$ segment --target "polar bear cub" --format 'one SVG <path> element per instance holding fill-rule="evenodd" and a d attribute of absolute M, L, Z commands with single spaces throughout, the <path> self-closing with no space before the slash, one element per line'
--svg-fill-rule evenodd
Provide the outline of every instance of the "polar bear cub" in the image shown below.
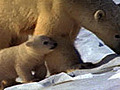
<path fill-rule="evenodd" d="M 44 62 L 44 57 L 49 53 L 54 50 L 55 47 L 56 49 L 57 43 L 55 41 L 50 38 L 46 36 L 42 35 L 43 36 L 35 36 L 29 40 L 22 44 L 21 45 L 8 48 L 4 49 L 0 51 L 0 81 L 2 82 L 3 80 L 7 81 L 7 85 L 10 86 L 15 84 L 16 82 L 16 78 L 19 77 L 23 80 L 23 83 L 29 82 L 37 80 L 41 80 L 41 79 L 45 78 L 46 72 L 43 72 L 47 70 L 46 69 Z M 31 71 L 34 71 L 35 73 L 36 74 L 32 75 Z"/>

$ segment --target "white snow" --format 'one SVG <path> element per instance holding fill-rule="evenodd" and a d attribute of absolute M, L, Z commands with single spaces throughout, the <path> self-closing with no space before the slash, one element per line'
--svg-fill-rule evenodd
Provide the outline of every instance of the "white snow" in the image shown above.
<path fill-rule="evenodd" d="M 115 79 L 120 79 L 120 73 L 118 73 L 114 75 L 109 78 L 108 80 Z"/>
<path fill-rule="evenodd" d="M 119 4 L 120 2 L 120 0 L 112 0 L 116 2 L 115 3 Z"/>
<path fill-rule="evenodd" d="M 79 33 L 75 42 L 75 45 L 78 50 L 79 54 L 80 52 L 81 57 L 84 62 L 89 62 L 96 63 L 100 61 L 102 60 L 100 59 L 102 59 L 106 56 L 110 54 L 112 54 L 116 53 L 107 46 L 95 35 L 91 32 L 83 28 L 82 28 Z"/>
<path fill-rule="evenodd" d="M 7 90 L 39 90 L 43 88 L 43 86 L 42 85 L 37 83 L 38 82 L 33 82 L 35 83 L 31 83 L 18 85 L 4 89 Z"/>
<path fill-rule="evenodd" d="M 113 75 L 109 78 L 108 79 L 108 80 L 115 79 L 120 79 L 120 67 L 115 68 L 113 69 L 117 72 L 114 73 L 117 73 Z"/>
<path fill-rule="evenodd" d="M 77 76 L 73 78 L 74 80 L 85 79 L 89 78 L 93 78 L 93 74 L 89 73 L 88 74 L 80 75 Z"/>

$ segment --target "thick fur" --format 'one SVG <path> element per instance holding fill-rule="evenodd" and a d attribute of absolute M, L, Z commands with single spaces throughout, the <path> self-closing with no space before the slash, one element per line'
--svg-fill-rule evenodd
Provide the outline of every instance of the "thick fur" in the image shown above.
<path fill-rule="evenodd" d="M 7 81 L 7 86 L 13 85 L 17 82 L 15 80 L 18 76 L 22 79 L 23 83 L 35 81 L 41 80 L 45 78 L 46 74 L 47 71 L 45 66 L 44 59 L 45 55 L 51 52 L 56 46 L 57 45 L 56 42 L 49 38 L 45 36 L 35 36 L 35 37 L 18 46 L 16 46 L 6 49 L 1 50 L 0 53 L 0 82 Z M 32 75 L 31 71 L 34 71 L 35 73 L 36 74 Z"/>
<path fill-rule="evenodd" d="M 58 43 L 58 48 L 47 56 L 46 57 L 47 64 L 51 74 L 54 74 L 62 71 L 66 71 L 71 69 L 74 68 L 79 68 L 83 67 L 79 64 L 78 57 L 75 52 L 74 43 L 75 38 L 77 35 L 79 31 L 81 26 L 82 26 L 88 29 L 93 32 L 99 37 L 108 45 L 117 52 L 119 53 L 120 51 L 119 47 L 120 42 L 119 38 L 120 32 L 120 8 L 111 0 L 10 0 L 4 1 L 6 0 L 1 0 L 0 3 L 0 38 L 1 36 L 0 43 L 0 49 L 5 48 L 7 47 L 16 45 L 16 43 L 20 42 L 16 39 L 21 35 L 26 35 L 30 34 L 37 35 L 46 35 L 50 37 L 55 39 Z M 103 13 L 98 13 L 98 11 L 101 11 L 102 9 Z M 90 68 L 90 65 L 87 65 L 87 68 Z M 114 36 L 117 35 L 117 38 Z"/>

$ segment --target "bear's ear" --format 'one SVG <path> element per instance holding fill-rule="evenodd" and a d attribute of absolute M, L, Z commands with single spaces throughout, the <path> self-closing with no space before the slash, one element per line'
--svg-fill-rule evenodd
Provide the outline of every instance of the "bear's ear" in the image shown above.
<path fill-rule="evenodd" d="M 102 10 L 97 10 L 94 15 L 94 19 L 98 22 L 102 19 L 103 19 L 104 16 L 105 18 L 105 12 Z"/>
<path fill-rule="evenodd" d="M 26 46 L 29 47 L 33 46 L 33 42 L 32 41 L 28 41 L 27 43 L 26 41 Z"/>

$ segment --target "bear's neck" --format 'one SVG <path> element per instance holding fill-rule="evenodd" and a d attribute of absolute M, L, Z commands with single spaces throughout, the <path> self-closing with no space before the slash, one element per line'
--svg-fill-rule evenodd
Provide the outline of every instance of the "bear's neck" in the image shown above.
<path fill-rule="evenodd" d="M 22 56 L 24 60 L 25 59 L 29 61 L 33 60 L 37 62 L 41 61 L 42 59 L 43 57 L 44 59 L 44 55 L 40 53 L 39 53 L 36 51 L 35 51 L 32 49 L 28 47 L 24 44 L 23 43 L 22 47 L 19 48 L 19 52 L 21 56 L 21 58 Z"/>

